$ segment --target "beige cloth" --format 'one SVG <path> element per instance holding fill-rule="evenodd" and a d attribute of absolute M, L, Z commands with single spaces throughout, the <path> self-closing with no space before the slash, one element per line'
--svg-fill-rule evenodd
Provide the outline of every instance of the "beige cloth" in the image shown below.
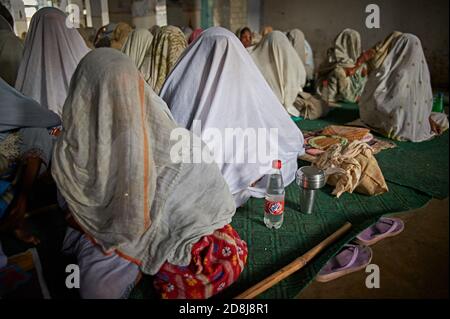
<path fill-rule="evenodd" d="M 130 57 L 135 64 L 138 69 L 143 75 L 145 80 L 149 83 L 150 77 L 150 63 L 151 57 L 150 53 L 151 49 L 151 44 L 153 40 L 153 35 L 146 29 L 135 29 L 129 36 L 122 49 L 122 52 Z"/>
<path fill-rule="evenodd" d="M 330 108 L 329 104 L 318 96 L 314 96 L 308 93 L 304 92 L 300 92 L 293 106 L 299 111 L 299 115 L 306 119 L 313 120 L 326 116 L 329 112 Z"/>
<path fill-rule="evenodd" d="M 121 50 L 127 39 L 132 30 L 131 26 L 126 23 L 122 22 L 118 23 L 114 31 L 113 32 L 111 43 L 111 48 Z"/>
<path fill-rule="evenodd" d="M 280 31 L 273 31 L 265 36 L 259 44 L 255 47 L 251 53 L 253 60 L 276 95 L 281 103 L 291 115 L 298 116 L 299 112 L 294 106 L 297 96 L 304 86 L 306 82 L 306 72 L 303 63 L 295 50 L 292 46 L 287 37 Z"/>
<path fill-rule="evenodd" d="M 392 33 L 384 40 L 375 45 L 376 46 L 372 48 L 375 52 L 374 56 L 370 59 L 367 63 L 369 67 L 369 72 L 370 72 L 377 69 L 381 67 L 388 54 L 398 38 L 402 35 L 402 33 L 397 31 L 395 31 Z"/>
<path fill-rule="evenodd" d="M 357 31 L 350 29 L 345 29 L 337 36 L 332 47 L 328 49 L 326 60 L 320 65 L 318 70 L 317 93 L 330 102 L 344 101 L 353 103 L 357 101 L 363 90 L 367 78 L 362 76 L 363 67 L 359 68 L 353 76 L 346 76 L 345 68 L 353 68 L 361 53 L 361 40 L 360 35 Z"/>
<path fill-rule="evenodd" d="M 58 139 L 54 151 L 52 173 L 59 190 L 75 220 L 88 235 L 107 253 L 118 252 L 140 265 L 141 272 L 153 275 L 158 272 L 164 261 L 179 266 L 186 266 L 190 263 L 192 246 L 201 238 L 230 223 L 235 211 L 233 198 L 216 164 L 208 157 L 209 162 L 193 163 L 176 159 L 173 154 L 186 155 L 192 158 L 193 145 L 206 146 L 195 138 L 189 131 L 179 128 L 171 116 L 166 104 L 152 91 L 130 59 L 116 50 L 109 48 L 100 48 L 93 51 L 84 58 L 75 72 L 63 113 L 63 124 L 64 130 Z M 181 135 L 179 139 L 170 137 L 174 130 Z"/>
<path fill-rule="evenodd" d="M 157 93 L 159 93 L 167 77 L 177 62 L 179 58 L 186 48 L 187 44 L 184 34 L 178 27 L 172 26 L 164 26 L 158 31 L 153 40 L 151 47 L 151 62 L 150 66 L 151 78 L 150 83 L 153 89 Z"/>
<path fill-rule="evenodd" d="M 373 154 L 373 150 L 365 143 L 358 141 L 354 141 L 345 147 L 340 144 L 334 144 L 324 153 L 320 155 L 318 159 L 313 165 L 325 171 L 328 178 L 327 183 L 336 186 L 332 194 L 339 198 L 345 192 L 351 193 L 354 191 L 368 195 L 378 195 L 387 192 L 388 188 L 383 175 Z"/>
<path fill-rule="evenodd" d="M 429 70 L 420 40 L 416 35 L 404 33 L 397 37 L 395 41 L 391 44 L 387 54 L 379 68 L 371 72 L 359 103 L 361 120 L 373 129 L 389 138 L 396 140 L 403 140 L 415 142 L 421 142 L 431 139 L 434 135 L 431 129 L 429 119 L 433 104 L 433 97 Z"/>

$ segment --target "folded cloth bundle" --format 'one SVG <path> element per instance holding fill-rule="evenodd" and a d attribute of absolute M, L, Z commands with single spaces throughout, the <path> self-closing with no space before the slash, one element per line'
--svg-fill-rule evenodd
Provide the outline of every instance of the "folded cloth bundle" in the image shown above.
<path fill-rule="evenodd" d="M 329 113 L 330 109 L 328 103 L 317 96 L 314 96 L 308 93 L 304 92 L 300 92 L 295 101 L 294 106 L 300 114 L 292 114 L 298 116 L 298 115 L 310 120 L 314 120 L 325 116 Z"/>
<path fill-rule="evenodd" d="M 336 187 L 332 194 L 339 198 L 345 191 L 351 193 L 354 191 L 368 195 L 377 195 L 387 192 L 388 188 L 383 175 L 377 161 L 373 155 L 373 151 L 371 147 L 365 143 L 358 141 L 354 141 L 346 146 L 339 144 L 330 146 L 325 153 L 321 154 L 318 159 L 313 165 L 325 171 L 328 178 L 327 183 Z"/>

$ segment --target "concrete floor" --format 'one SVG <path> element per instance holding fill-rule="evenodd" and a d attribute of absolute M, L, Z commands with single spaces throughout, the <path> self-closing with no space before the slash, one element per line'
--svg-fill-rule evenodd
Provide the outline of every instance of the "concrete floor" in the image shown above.
<path fill-rule="evenodd" d="M 442 201 L 432 200 L 426 207 L 411 212 L 395 215 L 405 221 L 405 230 L 396 237 L 386 239 L 372 246 L 373 254 L 372 264 L 378 265 L 380 269 L 380 289 L 367 289 L 365 283 L 368 274 L 364 270 L 348 275 L 327 283 L 313 282 L 297 296 L 297 298 L 308 299 L 314 298 L 341 299 L 339 298 L 354 299 L 359 298 L 366 299 L 405 298 L 409 299 L 424 298 L 449 298 L 449 203 L 448 198 Z"/>

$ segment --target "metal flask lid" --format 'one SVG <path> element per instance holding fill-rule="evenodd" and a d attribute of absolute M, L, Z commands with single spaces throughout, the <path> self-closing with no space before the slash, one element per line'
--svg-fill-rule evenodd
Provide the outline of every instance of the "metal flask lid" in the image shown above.
<path fill-rule="evenodd" d="M 305 166 L 298 169 L 296 176 L 297 184 L 301 187 L 307 189 L 319 189 L 323 187 L 326 183 L 326 179 L 324 171 L 315 167 L 311 166 Z"/>

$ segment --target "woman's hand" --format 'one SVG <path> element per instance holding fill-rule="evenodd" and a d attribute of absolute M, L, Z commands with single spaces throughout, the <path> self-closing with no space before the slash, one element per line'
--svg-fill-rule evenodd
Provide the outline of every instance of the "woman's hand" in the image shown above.
<path fill-rule="evenodd" d="M 348 77 L 355 75 L 357 68 L 358 67 L 354 67 L 352 68 L 344 68 L 347 78 Z"/>

